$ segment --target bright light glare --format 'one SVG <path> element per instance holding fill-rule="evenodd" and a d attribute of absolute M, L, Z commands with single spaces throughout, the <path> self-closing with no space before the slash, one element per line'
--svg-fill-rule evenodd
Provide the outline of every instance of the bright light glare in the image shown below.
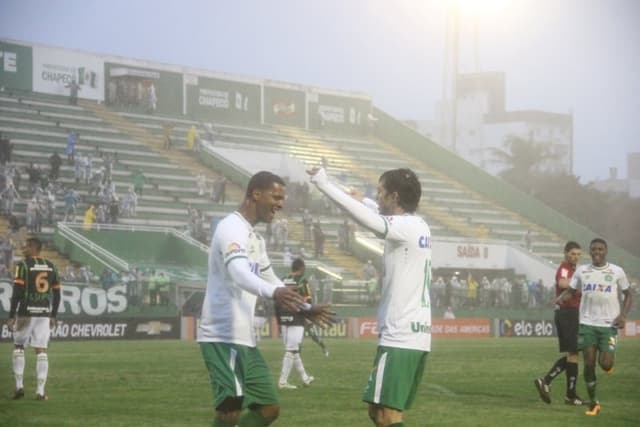
<path fill-rule="evenodd" d="M 461 14 L 479 17 L 480 16 L 487 16 L 499 14 L 511 4 L 514 0 L 448 0 L 450 5 L 459 7 Z"/>

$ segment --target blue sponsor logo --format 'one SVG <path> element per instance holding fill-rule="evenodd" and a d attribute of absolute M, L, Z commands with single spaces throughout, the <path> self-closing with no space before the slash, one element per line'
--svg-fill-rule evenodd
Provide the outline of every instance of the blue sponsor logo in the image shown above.
<path fill-rule="evenodd" d="M 611 293 L 612 291 L 612 285 L 592 284 L 587 283 L 583 288 L 583 292 L 596 292 Z"/>
<path fill-rule="evenodd" d="M 418 245 L 419 247 L 424 249 L 432 247 L 431 246 L 431 241 L 430 236 L 424 235 L 422 236 L 420 236 L 418 240 Z"/>

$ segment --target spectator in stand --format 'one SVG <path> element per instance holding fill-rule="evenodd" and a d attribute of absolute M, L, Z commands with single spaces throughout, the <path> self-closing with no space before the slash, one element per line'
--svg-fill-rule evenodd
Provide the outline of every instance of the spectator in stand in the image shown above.
<path fill-rule="evenodd" d="M 367 260 L 367 261 L 364 265 L 362 270 L 362 274 L 363 280 L 367 281 L 367 282 L 371 280 L 377 280 L 377 271 L 371 260 Z"/>
<path fill-rule="evenodd" d="M 174 125 L 172 123 L 166 122 L 163 125 L 163 146 L 165 150 L 171 150 L 172 144 L 172 134 Z"/>
<path fill-rule="evenodd" d="M 65 213 L 63 222 L 71 221 L 69 222 L 75 222 L 75 218 L 77 209 L 78 197 L 77 193 L 73 189 L 69 189 L 64 197 L 65 203 Z"/>
<path fill-rule="evenodd" d="M 157 105 L 157 97 L 155 85 L 153 82 L 149 85 L 148 92 L 148 101 L 147 99 L 148 105 L 148 114 L 152 114 L 155 112 Z"/>
<path fill-rule="evenodd" d="M 72 265 L 71 264 L 67 264 L 63 275 L 62 278 L 63 280 L 68 282 L 72 282 L 76 281 L 76 276 L 75 271 Z"/>
<path fill-rule="evenodd" d="M 446 319 L 455 319 L 455 315 L 451 306 L 448 306 L 446 310 L 443 315 L 443 318 Z"/>
<path fill-rule="evenodd" d="M 526 249 L 530 252 L 532 251 L 532 235 L 531 230 L 527 229 L 527 230 L 524 236 L 524 241 Z"/>
<path fill-rule="evenodd" d="M 140 198 L 142 198 L 144 185 L 145 185 L 147 181 L 145 176 L 142 171 L 138 169 L 133 177 L 134 190 L 136 194 L 138 194 Z"/>
<path fill-rule="evenodd" d="M 315 258 L 319 258 L 320 256 L 324 256 L 324 251 L 325 235 L 321 227 L 319 220 L 317 220 L 313 225 L 313 229 L 312 234 L 313 232 L 314 246 L 314 254 Z"/>
<path fill-rule="evenodd" d="M 215 182 L 213 188 L 214 193 L 212 195 L 213 201 L 218 204 L 224 204 L 226 199 L 226 187 L 227 181 L 225 177 L 221 176 Z"/>
<path fill-rule="evenodd" d="M 78 95 L 78 91 L 82 89 L 78 83 L 76 81 L 75 77 L 73 77 L 70 83 L 69 83 L 64 87 L 69 88 L 70 93 L 69 100 L 69 104 L 72 105 L 77 105 Z"/>
<path fill-rule="evenodd" d="M 290 248 L 289 247 L 285 247 L 285 249 L 283 253 L 283 257 L 282 261 L 284 265 L 289 266 L 291 265 L 294 259 L 293 255 Z"/>
<path fill-rule="evenodd" d="M 11 161 L 11 154 L 12 144 L 9 138 L 6 138 L 0 131 L 0 165 L 4 165 Z"/>
<path fill-rule="evenodd" d="M 200 196 L 204 196 L 206 189 L 206 178 L 204 174 L 198 174 L 196 177 L 196 185 L 198 189 L 198 195 Z"/>
<path fill-rule="evenodd" d="M 339 235 L 338 233 L 339 242 L 339 246 L 342 250 L 349 251 L 351 250 L 351 238 L 352 230 L 349 221 L 345 218 L 339 229 Z"/>
<path fill-rule="evenodd" d="M 39 186 L 41 177 L 41 172 L 38 166 L 33 164 L 32 161 L 26 171 L 28 175 L 29 183 L 29 190 L 30 194 L 34 194 Z"/>
<path fill-rule="evenodd" d="M 49 178 L 53 181 L 57 180 L 59 176 L 60 167 L 62 163 L 62 159 L 61 158 L 57 152 L 55 152 L 49 157 L 50 171 Z"/>
<path fill-rule="evenodd" d="M 303 225 L 303 238 L 305 242 L 311 240 L 312 238 L 312 227 L 313 219 L 309 209 L 304 208 L 302 219 Z"/>
<path fill-rule="evenodd" d="M 0 197 L 2 200 L 2 207 L 5 214 L 10 216 L 13 215 L 13 211 L 15 203 L 15 201 L 21 199 L 12 181 L 8 181 L 5 189 L 0 193 Z"/>
<path fill-rule="evenodd" d="M 442 304 L 444 296 L 446 284 L 442 276 L 438 276 L 433 284 L 432 289 L 432 293 L 431 293 L 433 305 L 434 307 L 439 308 Z"/>
<path fill-rule="evenodd" d="M 196 141 L 199 137 L 195 126 L 193 125 L 192 125 L 187 133 L 187 147 L 189 151 L 195 151 Z"/>
<path fill-rule="evenodd" d="M 109 221 L 107 221 L 111 224 L 117 224 L 119 215 L 119 202 L 117 197 L 113 197 L 110 202 L 108 207 Z"/>
<path fill-rule="evenodd" d="M 29 233 L 34 232 L 36 219 L 37 202 L 34 197 L 27 202 L 25 217 L 25 224 Z"/>
<path fill-rule="evenodd" d="M 123 214 L 132 217 L 136 216 L 137 205 L 138 201 L 138 197 L 133 187 L 134 186 L 129 186 L 128 192 L 123 199 Z"/>
<path fill-rule="evenodd" d="M 68 130 L 66 151 L 68 162 L 71 166 L 75 160 L 76 151 L 76 147 L 78 136 L 72 130 Z"/>
<path fill-rule="evenodd" d="M 476 281 L 471 273 L 468 273 L 467 282 L 467 298 L 466 305 L 469 307 L 476 307 L 477 305 L 478 289 L 479 285 L 477 281 Z"/>
<path fill-rule="evenodd" d="M 11 272 L 10 268 L 4 265 L 0 265 L 0 279 L 11 279 Z"/>
<path fill-rule="evenodd" d="M 96 210 L 95 205 L 91 204 L 87 210 L 85 212 L 83 222 L 83 228 L 86 230 L 91 230 L 91 229 L 93 225 L 96 221 Z"/>

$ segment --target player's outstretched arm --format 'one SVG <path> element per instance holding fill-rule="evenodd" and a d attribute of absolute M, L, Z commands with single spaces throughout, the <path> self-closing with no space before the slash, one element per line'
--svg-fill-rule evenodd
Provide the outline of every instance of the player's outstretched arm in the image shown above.
<path fill-rule="evenodd" d="M 620 329 L 624 328 L 626 323 L 626 314 L 631 310 L 632 300 L 632 295 L 629 288 L 622 291 L 624 298 L 622 308 L 620 313 L 614 320 L 612 324 L 613 327 Z"/>
<path fill-rule="evenodd" d="M 328 178 L 324 169 L 315 167 L 306 171 L 311 176 L 311 182 L 315 184 L 317 188 L 333 201 L 349 212 L 358 222 L 378 235 L 383 235 L 387 229 L 387 225 L 384 218 L 363 203 L 356 200 L 328 180 Z"/>

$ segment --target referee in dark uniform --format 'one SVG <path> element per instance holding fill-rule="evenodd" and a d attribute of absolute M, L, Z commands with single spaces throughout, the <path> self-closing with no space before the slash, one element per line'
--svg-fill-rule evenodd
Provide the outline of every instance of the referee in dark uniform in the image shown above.
<path fill-rule="evenodd" d="M 554 319 L 558 335 L 559 351 L 567 354 L 557 360 L 549 372 L 543 377 L 537 378 L 534 382 L 535 386 L 539 393 L 541 399 L 547 404 L 551 403 L 550 388 L 551 382 L 561 373 L 565 370 L 567 382 L 566 387 L 565 403 L 569 405 L 584 405 L 583 400 L 576 395 L 576 385 L 578 374 L 578 350 L 577 346 L 579 319 L 580 293 L 574 293 L 571 298 L 556 305 Z M 581 255 L 581 249 L 579 244 L 573 241 L 569 241 L 565 244 L 564 252 L 565 259 L 556 270 L 555 285 L 556 296 L 560 295 L 568 286 Z"/>

